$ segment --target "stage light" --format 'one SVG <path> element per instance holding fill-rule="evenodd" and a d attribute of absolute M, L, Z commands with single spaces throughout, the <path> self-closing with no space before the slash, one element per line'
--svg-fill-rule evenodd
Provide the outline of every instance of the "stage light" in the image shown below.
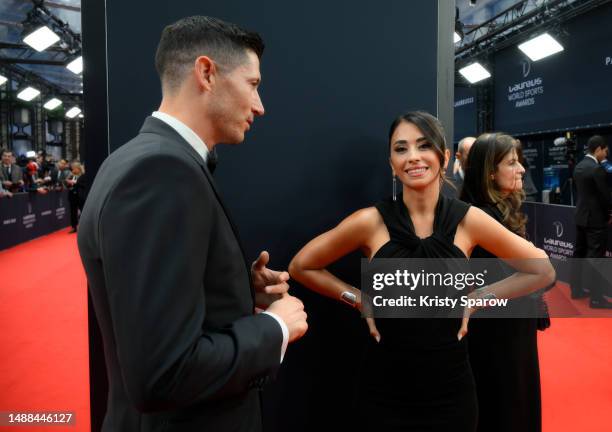
<path fill-rule="evenodd" d="M 84 118 L 84 116 L 81 112 L 78 116 L 78 118 L 82 118 L 80 119 Z"/>
<path fill-rule="evenodd" d="M 470 83 L 475 83 L 490 77 L 491 75 L 479 62 L 475 62 L 459 70 L 460 74 L 466 78 Z"/>
<path fill-rule="evenodd" d="M 53 98 L 49 100 L 42 106 L 46 109 L 49 110 L 53 110 L 62 105 L 62 101 L 56 98 Z"/>
<path fill-rule="evenodd" d="M 544 58 L 564 50 L 563 46 L 551 36 L 547 33 L 545 33 L 519 45 L 518 48 L 529 57 L 533 62 Z"/>
<path fill-rule="evenodd" d="M 457 43 L 463 39 L 464 35 L 464 25 L 460 20 L 459 18 L 460 14 L 459 9 L 460 8 L 456 7 L 454 30 L 454 35 L 453 39 L 454 43 Z"/>
<path fill-rule="evenodd" d="M 17 98 L 18 98 L 27 102 L 31 101 L 32 100 L 37 97 L 40 93 L 40 91 L 32 87 L 27 87 L 19 93 L 18 92 Z"/>
<path fill-rule="evenodd" d="M 68 64 L 66 67 L 72 72 L 78 75 L 79 74 L 83 71 L 83 61 L 82 56 L 79 56 Z"/>
<path fill-rule="evenodd" d="M 47 26 L 43 26 L 26 36 L 23 40 L 24 42 L 39 52 L 43 51 L 60 40 L 60 37 L 56 34 Z"/>
<path fill-rule="evenodd" d="M 2 75 L 0 75 L 0 86 L 7 82 L 8 80 L 9 79 Z"/>
<path fill-rule="evenodd" d="M 73 107 L 69 110 L 66 113 L 66 117 L 71 119 L 75 117 L 81 113 L 81 111 L 77 106 Z"/>

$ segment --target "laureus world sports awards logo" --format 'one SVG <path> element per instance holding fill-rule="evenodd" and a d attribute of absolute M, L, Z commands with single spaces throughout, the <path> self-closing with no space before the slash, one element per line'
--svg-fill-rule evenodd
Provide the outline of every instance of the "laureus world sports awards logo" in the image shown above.
<path fill-rule="evenodd" d="M 560 221 L 556 221 L 552 223 L 555 228 L 557 237 L 561 237 L 563 235 L 564 229 L 563 225 Z"/>
<path fill-rule="evenodd" d="M 525 59 L 523 60 L 522 61 L 522 74 L 524 78 L 528 77 L 529 74 L 531 69 L 531 63 L 529 60 Z"/>

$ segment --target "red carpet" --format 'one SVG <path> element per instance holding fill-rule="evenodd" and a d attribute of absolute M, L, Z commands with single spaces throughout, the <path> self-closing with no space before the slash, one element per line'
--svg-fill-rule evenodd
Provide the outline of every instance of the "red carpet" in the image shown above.
<path fill-rule="evenodd" d="M 544 432 L 608 432 L 612 431 L 612 318 L 559 318 L 552 320 L 552 326 L 544 332 L 540 332 L 539 339 L 540 364 L 542 388 Z"/>
<path fill-rule="evenodd" d="M 31 411 L 74 412 L 76 416 L 76 427 L 0 427 L 0 431 L 89 431 L 89 407 L 86 284 L 76 246 L 76 236 L 63 230 L 0 253 L 0 392 L 0 411 Z M 544 432 L 612 432 L 612 319 L 600 318 L 553 319 L 552 327 L 539 335 L 542 383 Z M 559 296 L 553 303 L 563 308 L 586 309 L 586 304 L 568 305 L 566 296 Z"/>
<path fill-rule="evenodd" d="M 76 246 L 76 235 L 67 233 L 66 229 L 0 252 L 0 393 L 0 411 L 23 412 L 74 412 L 76 423 L 72 426 L 37 426 L 15 427 L 0 426 L 0 430 L 15 431 L 58 431 L 89 432 L 89 390 L 86 281 Z"/>

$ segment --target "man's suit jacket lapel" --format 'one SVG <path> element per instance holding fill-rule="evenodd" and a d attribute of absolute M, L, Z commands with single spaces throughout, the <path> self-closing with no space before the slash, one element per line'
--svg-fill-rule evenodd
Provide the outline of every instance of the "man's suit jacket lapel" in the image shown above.
<path fill-rule="evenodd" d="M 240 248 L 242 254 L 249 279 L 250 288 L 253 299 L 255 299 L 255 292 L 250 275 L 250 266 L 247 261 L 243 246 L 236 226 L 226 208 L 212 176 L 201 156 L 195 151 L 191 145 L 187 142 L 171 127 L 162 121 L 154 117 L 147 117 L 139 133 L 151 133 L 161 135 L 180 145 L 183 150 L 198 163 L 209 182 L 221 207 L 222 208 Z"/>

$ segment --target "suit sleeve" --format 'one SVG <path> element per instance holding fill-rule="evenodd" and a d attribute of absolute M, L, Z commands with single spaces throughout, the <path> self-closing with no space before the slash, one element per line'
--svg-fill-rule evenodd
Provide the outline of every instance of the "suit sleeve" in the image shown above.
<path fill-rule="evenodd" d="M 597 166 L 594 173 L 594 179 L 597 191 L 598 196 L 600 196 L 602 205 L 607 215 L 612 209 L 612 198 L 608 187 L 605 169 L 601 166 Z"/>
<path fill-rule="evenodd" d="M 213 190 L 198 165 L 173 157 L 153 155 L 144 158 L 124 180 L 119 181 L 109 194 L 100 214 L 98 233 L 117 353 L 127 393 L 136 407 L 144 412 L 190 406 L 207 400 L 243 394 L 256 381 L 264 378 L 278 367 L 283 332 L 272 317 L 261 314 L 242 317 L 223 329 L 202 330 L 206 318 L 207 302 L 203 283 L 208 253 L 215 253 L 211 246 L 215 216 Z"/>
<path fill-rule="evenodd" d="M 20 166 L 14 165 L 13 164 L 14 174 L 14 182 L 19 182 L 23 181 L 23 171 Z"/>

